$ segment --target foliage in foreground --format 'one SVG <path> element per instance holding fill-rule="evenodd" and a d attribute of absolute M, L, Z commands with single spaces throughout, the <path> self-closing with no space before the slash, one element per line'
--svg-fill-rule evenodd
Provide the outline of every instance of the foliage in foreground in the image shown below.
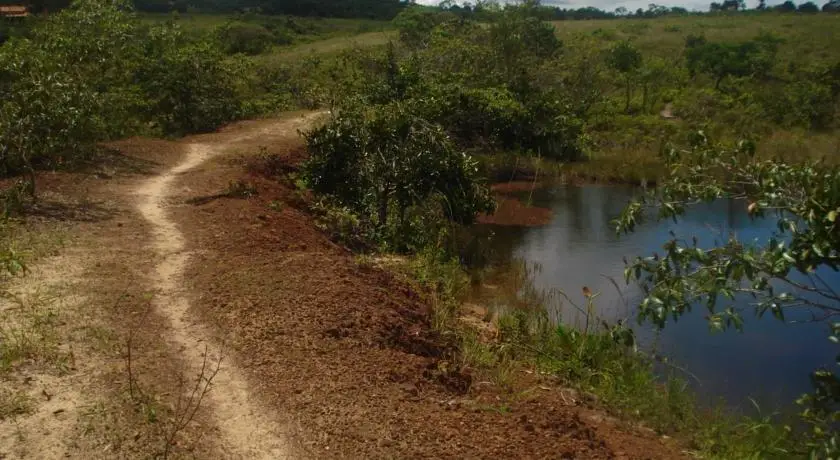
<path fill-rule="evenodd" d="M 775 160 L 756 160 L 754 144 L 745 141 L 733 150 L 711 145 L 700 134 L 694 148 L 688 151 L 668 150 L 665 160 L 670 174 L 653 195 L 632 203 L 617 221 L 618 231 L 632 231 L 648 205 L 658 209 L 660 217 L 678 219 L 692 203 L 726 198 L 747 200 L 747 213 L 756 218 L 774 218 L 779 232 L 766 241 L 753 243 L 741 241 L 733 235 L 723 244 L 706 247 L 696 240 L 686 241 L 674 237 L 664 245 L 664 253 L 633 260 L 626 268 L 626 278 L 641 283 L 646 296 L 639 308 L 639 316 L 663 327 L 669 317 L 677 318 L 695 308 L 707 308 L 711 329 L 742 328 L 744 310 L 736 306 L 735 299 L 748 299 L 758 318 L 768 313 L 782 321 L 795 316 L 828 323 L 828 341 L 840 344 L 840 323 L 834 320 L 840 312 L 840 294 L 820 274 L 820 270 L 838 270 L 840 262 L 840 168 L 819 162 L 788 164 Z M 810 443 L 816 458 L 833 458 L 840 454 L 835 427 L 840 419 L 840 380 L 835 370 L 819 369 L 812 374 L 814 391 L 797 401 L 803 406 L 802 417 L 811 427 Z"/>

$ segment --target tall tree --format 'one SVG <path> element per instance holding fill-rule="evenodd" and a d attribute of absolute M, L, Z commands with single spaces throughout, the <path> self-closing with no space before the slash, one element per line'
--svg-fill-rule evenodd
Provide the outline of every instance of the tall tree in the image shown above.
<path fill-rule="evenodd" d="M 608 62 L 611 67 L 616 70 L 624 76 L 625 84 L 625 112 L 629 112 L 632 93 L 632 81 L 636 73 L 641 66 L 643 59 L 641 53 L 628 41 L 622 41 L 610 50 L 608 56 Z"/>

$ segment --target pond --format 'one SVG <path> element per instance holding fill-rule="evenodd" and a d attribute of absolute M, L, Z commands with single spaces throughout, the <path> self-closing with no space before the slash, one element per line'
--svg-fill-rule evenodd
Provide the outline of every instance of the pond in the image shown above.
<path fill-rule="evenodd" d="M 671 238 L 670 231 L 682 238 L 698 237 L 705 247 L 735 234 L 740 241 L 763 241 L 775 231 L 775 219 L 754 220 L 749 217 L 744 202 L 723 200 L 693 207 L 679 222 L 648 220 L 629 235 L 617 236 L 609 221 L 617 216 L 637 190 L 629 187 L 603 186 L 560 186 L 504 195 L 506 200 L 518 200 L 517 209 L 523 209 L 522 203 L 551 211 L 540 225 L 486 223 L 477 226 L 475 232 L 491 249 L 497 260 L 517 260 L 530 267 L 525 285 L 516 288 L 548 292 L 562 291 L 578 304 L 584 304 L 583 285 L 599 294 L 595 307 L 598 316 L 609 321 L 630 317 L 640 343 L 688 371 L 685 375 L 700 397 L 708 402 L 722 400 L 731 407 L 751 407 L 751 397 L 766 411 L 789 408 L 795 398 L 810 389 L 809 373 L 819 367 L 833 368 L 836 350 L 827 339 L 829 325 L 819 322 L 784 323 L 768 315 L 760 319 L 746 309 L 744 331 L 710 332 L 704 316 L 709 312 L 703 307 L 694 308 L 691 313 L 657 331 L 651 324 L 637 324 L 634 309 L 641 297 L 640 288 L 623 282 L 624 257 L 645 256 L 662 251 L 662 243 Z M 564 309 L 550 313 L 555 319 L 569 323 L 580 322 L 580 315 L 575 309 Z M 832 286 L 840 286 L 840 276 L 830 271 L 820 274 Z M 786 316 L 787 321 L 807 319 L 811 316 Z"/>

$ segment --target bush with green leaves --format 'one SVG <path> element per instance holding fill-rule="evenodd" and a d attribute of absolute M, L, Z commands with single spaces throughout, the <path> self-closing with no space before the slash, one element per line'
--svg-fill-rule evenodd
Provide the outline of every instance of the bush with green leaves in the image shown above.
<path fill-rule="evenodd" d="M 147 131 L 151 122 L 155 122 L 166 133 L 180 133 L 212 130 L 239 115 L 238 73 L 211 41 L 188 38 L 172 24 L 145 29 L 123 0 L 79 0 L 59 13 L 37 22 L 26 37 L 14 38 L 0 47 L 0 92 L 7 96 L 0 102 L 0 174 L 13 174 L 41 167 L 53 167 L 82 158 L 93 150 L 95 143 L 101 140 Z"/>
<path fill-rule="evenodd" d="M 789 81 L 769 87 L 758 93 L 757 98 L 764 108 L 767 119 L 785 127 L 797 126 L 814 129 L 825 129 L 833 127 L 840 100 L 840 64 L 833 65 L 815 64 L 806 69 L 789 73 Z"/>
<path fill-rule="evenodd" d="M 771 34 L 761 34 L 755 39 L 737 43 L 725 43 L 709 42 L 702 36 L 688 36 L 686 40 L 686 47 L 685 54 L 687 67 L 692 76 L 699 73 L 709 74 L 714 80 L 714 89 L 720 89 L 722 82 L 728 77 L 744 77 L 763 78 L 772 70 L 781 40 Z"/>
<path fill-rule="evenodd" d="M 52 167 L 85 155 L 91 151 L 95 142 L 111 134 L 119 134 L 126 121 L 125 110 L 134 107 L 135 95 L 132 88 L 124 83 L 131 72 L 131 58 L 136 50 L 131 30 L 125 24 L 127 17 L 122 4 L 108 1 L 91 0 L 76 4 L 34 27 L 30 38 L 16 38 L 0 46 L 0 92 L 6 95 L 0 105 L 0 173 L 13 174 L 39 167 Z"/>
<path fill-rule="evenodd" d="M 143 68 L 139 69 L 137 77 L 151 107 L 150 115 L 162 128 L 165 133 L 180 134 L 211 131 L 237 118 L 242 111 L 242 103 L 238 93 L 241 76 L 236 61 L 227 61 L 218 47 L 209 39 L 195 39 L 188 37 L 174 24 L 166 24 L 150 31 Z"/>
<path fill-rule="evenodd" d="M 496 16 L 488 27 L 459 19 L 446 20 L 424 32 L 422 46 L 405 49 L 389 44 L 383 57 L 374 60 L 367 66 L 369 74 L 358 78 L 367 83 L 346 92 L 353 98 L 359 96 L 370 104 L 386 105 L 393 101 L 403 101 L 414 107 L 415 114 L 430 122 L 443 126 L 461 147 L 530 152 L 553 159 L 574 161 L 583 157 L 588 146 L 580 105 L 575 99 L 579 96 L 558 73 L 562 44 L 555 36 L 553 27 L 534 18 L 523 8 L 512 8 Z"/>
<path fill-rule="evenodd" d="M 430 39 L 431 33 L 439 24 L 452 19 L 452 15 L 430 8 L 415 5 L 404 9 L 393 19 L 393 23 L 399 31 L 400 40 L 406 45 L 413 48 L 419 48 L 427 46 Z"/>
<path fill-rule="evenodd" d="M 768 313 L 781 320 L 802 309 L 816 320 L 829 322 L 828 341 L 840 344 L 840 324 L 835 319 L 840 312 L 840 296 L 835 287 L 824 281 L 817 269 L 840 269 L 840 167 L 818 162 L 792 164 L 755 158 L 755 144 L 743 141 L 734 150 L 712 145 L 698 134 L 691 150 L 669 149 L 664 160 L 669 173 L 652 194 L 630 204 L 616 223 L 619 231 L 632 231 L 648 207 L 653 207 L 662 218 L 679 218 L 691 204 L 725 198 L 747 200 L 750 216 L 775 219 L 780 234 L 755 243 L 738 240 L 733 234 L 726 242 L 710 247 L 701 247 L 697 240 L 689 241 L 675 237 L 665 243 L 664 254 L 637 258 L 629 263 L 625 272 L 626 280 L 640 282 L 646 296 L 639 306 L 639 316 L 663 328 L 670 317 L 678 318 L 697 306 L 706 306 L 710 328 L 743 328 L 743 310 L 728 304 L 738 296 L 748 296 L 758 317 Z M 813 375 L 814 393 L 802 397 L 803 419 L 812 426 L 811 443 L 816 458 L 835 458 L 839 453 L 835 429 L 840 418 L 840 380 L 835 370 L 819 369 Z"/>
<path fill-rule="evenodd" d="M 461 224 L 471 224 L 478 213 L 492 210 L 493 204 L 488 192 L 477 176 L 477 166 L 469 156 L 457 150 L 442 128 L 414 115 L 410 108 L 396 102 L 385 109 L 368 112 L 360 107 L 345 107 L 326 124 L 307 133 L 306 138 L 311 157 L 304 167 L 308 185 L 317 193 L 329 196 L 338 203 L 349 208 L 378 229 L 383 236 L 396 236 L 412 226 L 412 216 L 419 216 L 417 209 L 432 204 L 446 220 Z"/>
<path fill-rule="evenodd" d="M 222 47 L 227 54 L 234 54 L 257 55 L 262 53 L 272 46 L 274 39 L 274 35 L 267 29 L 261 25 L 244 22 L 231 22 L 219 28 L 217 34 Z"/>
<path fill-rule="evenodd" d="M 632 85 L 634 76 L 642 66 L 643 60 L 642 54 L 628 41 L 621 41 L 610 49 L 607 55 L 607 61 L 611 67 L 623 76 L 625 84 L 625 112 L 629 112 L 632 94 Z"/>

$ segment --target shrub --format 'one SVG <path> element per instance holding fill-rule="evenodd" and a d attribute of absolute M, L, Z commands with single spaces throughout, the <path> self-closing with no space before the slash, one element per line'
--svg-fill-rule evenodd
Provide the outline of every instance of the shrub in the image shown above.
<path fill-rule="evenodd" d="M 227 54 L 238 54 L 255 55 L 260 54 L 269 48 L 275 40 L 275 36 L 268 30 L 264 27 L 256 24 L 241 22 L 233 22 L 221 27 L 218 32 L 218 36 L 222 47 Z"/>
<path fill-rule="evenodd" d="M 5 175 L 29 171 L 38 166 L 51 166 L 84 153 L 104 134 L 98 115 L 103 100 L 85 84 L 65 69 L 61 63 L 45 52 L 26 42 L 18 42 L 0 48 L 0 73 L 3 77 L 3 91 L 6 95 L 0 106 L 0 173 Z"/>
<path fill-rule="evenodd" d="M 467 155 L 457 150 L 442 129 L 414 115 L 402 104 L 393 104 L 388 107 L 370 114 L 357 107 L 345 107 L 326 124 L 307 133 L 306 138 L 311 156 L 305 166 L 305 172 L 308 183 L 315 192 L 329 196 L 342 206 L 346 206 L 366 221 L 371 222 L 385 235 L 398 233 L 411 223 L 410 215 L 418 208 L 434 202 L 442 216 L 457 223 L 470 224 L 478 213 L 493 209 L 488 190 L 478 181 L 476 163 Z"/>
<path fill-rule="evenodd" d="M 773 67 L 780 39 L 768 34 L 763 34 L 755 39 L 739 43 L 717 43 L 707 42 L 703 36 L 689 36 L 686 40 L 686 49 L 685 53 L 687 68 L 692 75 L 699 73 L 707 73 L 715 79 L 715 89 L 719 89 L 723 79 L 730 76 L 739 77 L 748 76 L 758 78 L 765 77 Z"/>
<path fill-rule="evenodd" d="M 209 40 L 193 40 L 186 38 L 175 25 L 166 25 L 151 32 L 152 37 L 147 48 L 146 64 L 140 71 L 139 80 L 152 105 L 152 114 L 166 133 L 177 134 L 212 131 L 225 123 L 235 119 L 242 111 L 241 102 L 237 92 L 239 77 L 233 64 L 226 62 L 220 50 Z"/>
<path fill-rule="evenodd" d="M 799 126 L 811 128 L 827 128 L 833 120 L 835 111 L 835 99 L 832 95 L 831 88 L 818 82 L 804 79 L 799 79 L 773 91 L 762 92 L 762 102 L 769 117 L 777 123 L 787 126 Z"/>
<path fill-rule="evenodd" d="M 438 25 L 451 18 L 448 14 L 422 7 L 415 6 L 403 9 L 392 21 L 399 31 L 400 40 L 405 44 L 410 47 L 416 48 L 426 46 L 430 39 L 430 34 Z"/>
<path fill-rule="evenodd" d="M 30 38 L 18 38 L 3 45 L 0 52 L 0 91 L 5 95 L 0 104 L 0 172 L 10 174 L 71 161 L 90 151 L 97 139 L 124 134 L 131 123 L 133 110 L 142 104 L 134 87 L 129 84 L 138 59 L 137 33 L 125 4 L 119 1 L 101 0 L 82 1 L 39 24 L 32 30 Z"/>

